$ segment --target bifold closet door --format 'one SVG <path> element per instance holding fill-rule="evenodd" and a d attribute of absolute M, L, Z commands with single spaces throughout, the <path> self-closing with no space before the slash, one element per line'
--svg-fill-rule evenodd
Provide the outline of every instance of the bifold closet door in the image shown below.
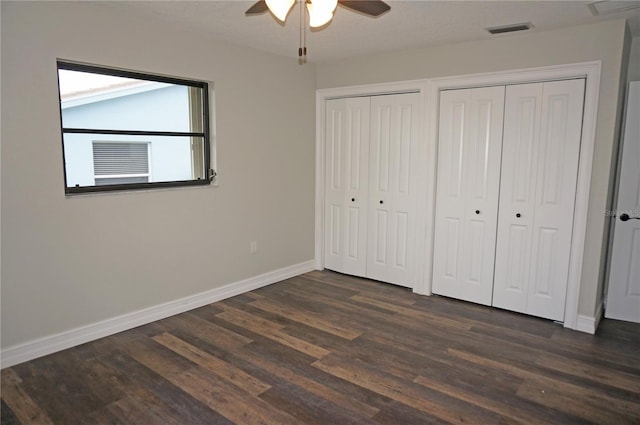
<path fill-rule="evenodd" d="M 503 148 L 493 301 L 494 306 L 554 320 L 563 320 L 568 278 L 583 110 L 585 79 L 508 86 L 506 92 Z"/>
<path fill-rule="evenodd" d="M 367 277 L 411 288 L 414 284 L 415 221 L 415 210 L 417 186 L 416 178 L 418 163 L 417 149 L 420 127 L 420 95 L 415 93 L 371 97 L 371 107 L 369 193 L 368 241 L 367 254 Z"/>
<path fill-rule="evenodd" d="M 504 86 L 472 89 L 441 91 L 439 128 L 437 183 L 433 274 L 433 292 L 439 294 L 490 306 L 492 299 L 494 262 L 503 123 Z"/>
<path fill-rule="evenodd" d="M 369 161 L 370 98 L 366 97 L 329 100 L 326 107 L 326 153 L 325 186 L 326 190 L 325 207 L 325 266 L 333 270 L 358 276 L 365 276 L 366 270 Z"/>

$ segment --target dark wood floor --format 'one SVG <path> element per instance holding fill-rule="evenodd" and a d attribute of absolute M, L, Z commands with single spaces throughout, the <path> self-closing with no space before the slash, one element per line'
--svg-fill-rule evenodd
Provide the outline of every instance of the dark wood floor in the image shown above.
<path fill-rule="evenodd" d="M 640 424 L 640 325 L 604 320 L 596 336 L 570 331 L 544 320 L 438 297 L 420 297 L 402 288 L 328 272 L 314 272 L 101 340 L 2 370 L 2 424 L 278 424 L 512 424 Z"/>

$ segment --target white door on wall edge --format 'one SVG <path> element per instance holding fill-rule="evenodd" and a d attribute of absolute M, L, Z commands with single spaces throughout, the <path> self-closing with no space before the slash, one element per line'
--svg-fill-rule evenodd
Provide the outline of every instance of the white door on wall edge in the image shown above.
<path fill-rule="evenodd" d="M 612 250 L 609 266 L 609 277 L 605 317 L 615 319 L 640 323 L 640 118 L 640 82 L 631 82 L 629 86 L 624 134 L 623 138 L 618 189 L 618 196 L 616 208 Z"/>
<path fill-rule="evenodd" d="M 369 127 L 370 101 L 368 97 L 328 100 L 326 106 L 326 125 L 325 214 L 324 236 L 325 250 L 325 267 L 337 271 L 358 276 L 366 276 L 367 222 L 369 166 Z"/>
<path fill-rule="evenodd" d="M 493 300 L 494 306 L 558 321 L 564 320 L 564 315 L 569 269 L 582 123 L 585 79 L 570 80 L 508 86 L 505 98 L 505 113 L 501 179 Z"/>
<path fill-rule="evenodd" d="M 420 94 L 415 93 L 371 97 L 371 117 L 369 155 L 369 207 L 367 249 L 367 277 L 389 283 L 410 287 L 414 285 L 415 251 L 416 237 L 415 233 L 416 219 L 415 215 L 417 184 L 416 178 L 418 165 L 417 144 L 419 140 L 420 124 Z"/>
<path fill-rule="evenodd" d="M 435 227 L 433 277 L 433 293 L 491 306 L 492 298 L 497 216 L 503 123 L 503 113 L 505 86 L 441 91 L 440 109 Z"/>

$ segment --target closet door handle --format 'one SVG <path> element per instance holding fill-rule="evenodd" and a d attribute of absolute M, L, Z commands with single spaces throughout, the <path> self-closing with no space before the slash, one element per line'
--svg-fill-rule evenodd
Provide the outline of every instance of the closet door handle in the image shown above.
<path fill-rule="evenodd" d="M 521 214 L 520 213 L 516 213 L 516 217 L 519 218 L 521 217 Z"/>
<path fill-rule="evenodd" d="M 382 204 L 385 202 L 382 200 L 380 200 L 379 203 Z"/>
<path fill-rule="evenodd" d="M 355 198 L 351 198 L 351 201 L 354 202 L 355 202 Z"/>
<path fill-rule="evenodd" d="M 640 217 L 632 217 L 628 215 L 630 214 L 624 213 L 620 215 L 620 220 L 624 222 L 633 219 L 640 220 Z"/>
<path fill-rule="evenodd" d="M 475 214 L 478 215 L 480 214 L 480 210 L 475 210 Z"/>

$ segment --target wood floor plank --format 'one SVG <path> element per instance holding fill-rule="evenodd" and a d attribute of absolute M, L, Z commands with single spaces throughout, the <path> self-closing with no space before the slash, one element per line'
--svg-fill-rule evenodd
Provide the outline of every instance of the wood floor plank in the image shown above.
<path fill-rule="evenodd" d="M 392 401 L 389 405 L 383 408 L 374 418 L 375 424 L 386 425 L 399 425 L 399 417 L 402 421 L 402 424 L 415 425 L 450 425 L 450 422 L 442 420 L 422 411 L 413 408 L 397 401 Z"/>
<path fill-rule="evenodd" d="M 457 360 L 447 352 L 452 348 L 462 350 L 468 349 L 482 352 L 485 356 L 508 359 L 512 358 L 524 363 L 534 363 L 538 355 L 531 348 L 502 341 L 492 341 L 474 333 L 458 329 L 444 329 L 440 327 L 430 327 L 425 330 L 416 330 L 411 326 L 405 326 L 404 332 L 398 332 L 397 326 L 387 326 L 381 323 L 375 332 L 366 332 L 362 338 L 374 341 L 384 346 L 392 346 L 399 350 L 429 359 L 436 359 L 452 366 Z"/>
<path fill-rule="evenodd" d="M 242 351 L 238 356 L 244 360 L 273 374 L 285 380 L 298 387 L 303 388 L 307 391 L 325 399 L 345 409 L 352 411 L 357 414 L 367 417 L 373 417 L 380 410 L 356 399 L 345 397 L 344 392 L 339 392 L 308 377 L 308 374 L 304 374 L 298 373 L 290 368 L 279 365 L 260 356 L 248 355 Z"/>
<path fill-rule="evenodd" d="M 366 297 L 359 297 L 354 300 L 353 296 L 346 299 L 337 299 L 318 294 L 312 294 L 294 287 L 286 289 L 286 292 L 298 298 L 317 303 L 322 303 L 330 307 L 355 329 L 362 329 L 367 335 L 372 333 L 366 331 L 370 329 L 371 323 L 375 322 L 378 330 L 388 330 L 388 334 L 394 335 L 399 334 L 409 337 L 416 336 L 422 338 L 440 330 L 442 335 L 448 335 L 463 332 L 466 336 L 470 325 L 454 321 L 450 319 L 432 320 L 428 319 L 429 313 L 420 314 L 424 317 L 410 319 L 399 313 L 407 308 L 403 306 L 393 306 L 389 303 L 385 303 L 375 300 L 366 299 L 369 302 L 358 302 L 357 300 L 364 301 Z M 424 325 L 428 323 L 428 328 Z M 399 328 L 403 332 L 398 332 Z"/>
<path fill-rule="evenodd" d="M 189 312 L 176 316 L 172 318 L 176 328 L 181 329 L 188 329 L 190 333 L 202 340 L 206 341 L 212 344 L 228 350 L 233 350 L 238 349 L 247 344 L 252 342 L 251 339 L 209 321 Z"/>
<path fill-rule="evenodd" d="M 277 385 L 268 391 L 260 395 L 261 399 L 293 416 L 302 423 L 309 425 L 339 424 L 342 425 L 365 425 L 371 423 L 371 419 L 363 416 L 357 415 L 352 412 L 332 403 L 328 400 L 309 391 L 305 388 L 294 388 L 290 385 Z"/>
<path fill-rule="evenodd" d="M 279 370 L 287 370 L 296 376 L 296 381 L 301 384 L 308 380 L 316 382 L 327 388 L 330 394 L 335 394 L 338 400 L 341 396 L 343 400 L 335 401 L 329 394 L 327 398 L 339 405 L 350 404 L 357 410 L 362 406 L 359 411 L 364 415 L 368 415 L 370 411 L 368 406 L 378 409 L 387 405 L 391 401 L 385 397 L 349 382 L 344 381 L 330 374 L 326 373 L 310 365 L 318 359 L 316 359 L 279 344 L 272 344 L 268 339 L 266 344 L 262 344 L 258 341 L 243 348 L 236 356 L 245 364 L 257 365 L 267 361 L 261 369 L 275 377 L 279 377 Z M 268 364 L 273 364 L 277 366 L 278 370 L 269 370 Z M 320 392 L 325 388 L 317 387 Z M 271 384 L 272 380 L 264 379 Z"/>
<path fill-rule="evenodd" d="M 632 347 L 638 349 L 640 346 L 640 333 L 637 329 L 638 324 L 634 323 L 612 320 L 602 320 L 598 328 L 596 339 L 587 334 L 576 332 L 564 332 L 556 331 L 551 338 L 561 346 L 571 346 L 590 356 L 597 355 L 605 359 L 610 358 L 619 364 L 631 370 L 631 373 L 637 373 L 640 369 L 640 356 L 635 352 L 629 352 L 628 348 Z"/>
<path fill-rule="evenodd" d="M 122 352 L 127 354 L 133 359 L 153 370 L 162 370 L 164 375 L 168 375 L 179 374 L 194 367 L 196 363 L 177 354 L 151 339 L 134 342 L 122 348 Z"/>
<path fill-rule="evenodd" d="M 302 424 L 297 419 L 285 412 L 281 411 L 260 399 L 233 387 L 226 385 L 216 376 L 205 370 L 188 371 L 180 375 L 169 377 L 171 381 L 196 399 L 206 404 L 211 408 L 237 424 L 261 425 Z"/>
<path fill-rule="evenodd" d="M 444 382 L 432 379 L 423 376 L 419 376 L 413 381 L 419 384 L 436 391 L 451 396 L 493 412 L 499 415 L 504 416 L 518 423 L 522 424 L 539 425 L 541 422 L 540 418 L 544 417 L 546 423 L 566 423 L 575 418 L 570 418 L 555 411 L 540 406 L 536 411 L 536 415 L 532 415 L 532 406 L 527 406 L 522 402 L 514 403 L 512 397 L 508 403 L 504 401 L 508 397 L 495 397 L 495 393 L 489 393 L 494 397 L 489 397 L 479 393 L 462 389 Z"/>
<path fill-rule="evenodd" d="M 333 375 L 369 389 L 404 404 L 434 416 L 452 424 L 487 423 L 501 421 L 500 415 L 487 417 L 479 413 L 477 409 L 470 409 L 458 410 L 421 392 L 413 383 L 402 380 L 380 371 L 366 368 L 360 364 L 356 364 L 351 360 L 341 359 L 333 354 L 313 363 L 313 366 Z"/>
<path fill-rule="evenodd" d="M 545 405 L 586 418 L 603 424 L 610 423 L 640 423 L 640 394 L 636 394 L 635 400 L 631 401 L 611 396 L 600 391 L 588 388 L 537 373 L 531 370 L 462 352 L 455 350 L 451 350 L 453 354 L 459 357 L 506 371 L 518 377 L 522 377 L 525 381 L 518 391 L 516 396 L 539 402 L 543 400 Z M 596 410 L 603 412 L 596 414 Z"/>
<path fill-rule="evenodd" d="M 417 301 L 416 306 L 425 309 L 434 314 L 465 323 L 469 325 L 474 329 L 482 329 L 486 328 L 496 330 L 503 330 L 513 335 L 536 335 L 548 338 L 552 336 L 557 328 L 561 329 L 561 325 L 550 326 L 550 321 L 521 314 L 517 316 L 520 320 L 513 320 L 515 313 L 483 305 L 469 304 L 466 308 L 462 309 L 458 308 L 460 301 L 440 296 L 433 296 L 431 297 L 423 297 Z"/>
<path fill-rule="evenodd" d="M 2 386 L 2 399 L 19 421 L 25 424 L 52 425 L 53 421 L 49 418 L 24 390 L 21 386 L 21 380 L 14 370 L 10 369 L 4 369 L 1 374 Z"/>
<path fill-rule="evenodd" d="M 220 302 L 217 306 L 224 311 L 215 315 L 217 317 L 232 323 L 238 324 L 247 329 L 252 329 L 263 330 L 272 332 L 276 332 L 285 327 L 285 324 L 277 323 L 252 314 L 232 306 L 224 302 Z"/>
<path fill-rule="evenodd" d="M 286 318 L 340 337 L 345 339 L 352 340 L 362 334 L 362 332 L 348 328 L 344 322 L 342 326 L 340 326 L 323 319 L 320 315 L 316 315 L 287 307 L 275 301 L 261 299 L 251 302 L 250 305 L 265 311 L 280 315 Z"/>
<path fill-rule="evenodd" d="M 450 385 L 422 376 L 418 376 L 414 382 L 436 391 L 443 393 L 494 412 L 500 415 L 508 417 L 519 423 L 537 425 L 537 420 L 532 421 L 526 414 L 518 409 L 503 403 L 499 400 L 494 400 L 468 392 L 459 389 Z"/>
<path fill-rule="evenodd" d="M 127 395 L 108 405 L 103 409 L 93 413 L 90 420 L 96 423 L 116 423 L 118 419 L 122 424 L 133 423 L 180 425 L 184 424 L 184 420 L 174 416 L 175 411 L 171 409 L 159 398 L 155 394 L 153 390 L 143 385 L 133 376 L 129 376 L 123 373 L 120 369 L 110 368 L 105 365 L 112 373 L 114 378 L 109 380 L 109 385 L 118 387 Z M 116 421 L 111 419 L 116 417 Z"/>
<path fill-rule="evenodd" d="M 85 361 L 73 354 L 73 350 L 67 355 L 63 353 L 57 353 L 37 359 L 29 363 L 17 365 L 13 369 L 22 380 L 21 386 L 26 395 L 31 398 L 53 423 L 76 424 L 84 424 L 84 418 L 88 417 L 96 410 L 114 401 L 122 396 L 119 390 L 108 385 L 100 384 L 102 373 L 97 373 L 93 366 L 97 362 L 94 358 L 90 358 Z"/>
<path fill-rule="evenodd" d="M 305 297 L 314 300 L 316 299 L 321 300 L 325 303 L 331 305 L 335 302 L 342 304 L 346 304 L 351 308 L 356 309 L 360 308 L 371 314 L 378 312 L 380 316 L 393 316 L 397 313 L 375 305 L 371 303 L 368 304 L 360 303 L 350 298 L 360 294 L 354 291 L 350 291 L 346 294 L 349 296 L 339 297 L 332 293 L 333 289 L 327 285 L 323 285 L 313 284 L 311 285 L 303 279 L 294 280 L 286 287 L 285 291 L 296 295 Z"/>
<path fill-rule="evenodd" d="M 236 325 L 261 335 L 276 342 L 288 346 L 318 359 L 330 354 L 328 350 L 287 334 L 281 331 L 285 326 L 267 320 L 261 319 L 253 315 L 237 309 L 225 306 L 224 312 L 217 315 L 217 317 Z"/>
<path fill-rule="evenodd" d="M 594 381 L 625 390 L 633 393 L 640 394 L 640 380 L 638 376 L 585 362 L 580 360 L 570 359 L 554 354 L 544 354 L 539 357 L 536 364 L 549 369 Z"/>
<path fill-rule="evenodd" d="M 343 304 L 338 302 L 338 299 L 334 299 L 311 294 L 293 287 L 287 287 L 272 293 L 271 298 L 295 306 L 311 313 L 329 317 L 339 323 L 344 322 L 351 329 L 357 332 L 363 333 L 367 331 L 371 322 L 366 320 L 369 318 L 356 309 L 360 307 L 356 305 L 354 310 L 350 310 L 350 303 Z M 392 317 L 386 313 L 378 317 L 386 319 Z M 334 302 L 338 304 L 331 304 Z M 363 309 L 363 311 L 369 312 Z"/>
<path fill-rule="evenodd" d="M 219 359 L 212 355 L 195 347 L 172 335 L 164 332 L 163 334 L 153 337 L 153 340 L 161 344 L 182 356 L 192 361 L 200 366 L 241 389 L 254 396 L 258 395 L 269 389 L 271 386 L 261 381 L 224 361 Z"/>
<path fill-rule="evenodd" d="M 541 379 L 527 379 L 516 394 L 519 397 L 534 401 L 550 408 L 570 413 L 590 422 L 602 425 L 637 425 L 640 421 L 640 412 L 637 404 L 613 400 L 605 395 L 589 391 L 556 381 Z"/>
<path fill-rule="evenodd" d="M 287 283 L 287 287 L 303 287 L 312 290 L 316 293 L 322 294 L 328 296 L 333 296 L 341 298 L 347 298 L 351 296 L 356 295 L 361 292 L 361 288 L 355 289 L 340 285 L 328 285 L 324 279 L 315 279 L 309 275 L 302 275 L 290 279 Z M 340 279 L 340 275 L 329 278 L 333 281 L 336 278 Z M 351 282 L 356 282 L 355 280 Z"/>
<path fill-rule="evenodd" d="M 3 400 L 0 400 L 0 424 L 5 425 L 21 425 L 21 423 L 14 413 Z"/>
<path fill-rule="evenodd" d="M 379 368 L 393 375 L 410 381 L 414 379 L 422 368 L 419 365 L 425 360 L 419 356 L 400 351 L 397 346 L 389 345 L 385 346 L 377 343 L 366 338 L 361 337 L 347 344 L 340 340 L 336 340 L 333 336 L 301 325 L 302 326 L 290 326 L 285 329 L 286 332 L 291 333 L 295 336 L 300 335 L 304 335 L 306 339 L 326 347 L 332 352 L 338 353 Z"/>
<path fill-rule="evenodd" d="M 60 424 L 68 425 L 137 424 L 145 425 L 320 424 L 420 424 L 603 424 L 620 425 L 640 423 L 640 325 L 603 319 L 596 335 L 582 334 L 545 320 L 437 296 L 423 297 L 404 288 L 328 271 L 314 271 L 219 302 L 3 370 L 0 387 L 1 425 Z"/>
<path fill-rule="evenodd" d="M 286 293 L 309 302 L 321 303 L 332 311 L 342 316 L 347 320 L 351 320 L 350 326 L 356 324 L 363 325 L 363 330 L 368 329 L 367 322 L 369 325 L 374 321 L 381 324 L 388 322 L 398 323 L 401 321 L 395 318 L 396 313 L 388 310 L 362 305 L 355 302 L 349 298 L 334 298 L 317 293 L 315 293 L 308 289 L 301 289 L 294 286 L 285 288 Z"/>
<path fill-rule="evenodd" d="M 123 398 L 107 406 L 108 411 L 123 424 L 167 425 L 181 425 L 182 423 L 176 418 L 169 416 L 166 412 L 160 411 L 153 405 L 149 404 L 147 400 L 136 396 L 132 395 Z M 93 415 L 96 425 L 101 418 L 101 415 Z"/>
<path fill-rule="evenodd" d="M 460 321 L 445 318 L 441 316 L 431 314 L 427 312 L 412 308 L 374 299 L 370 297 L 360 295 L 356 295 L 349 298 L 358 302 L 371 305 L 395 312 L 404 316 L 408 319 L 422 320 L 427 321 L 432 325 L 442 325 L 448 328 L 451 328 L 465 330 L 469 330 L 471 326 Z"/>
<path fill-rule="evenodd" d="M 404 291 L 398 291 L 397 287 L 385 283 L 362 278 L 357 278 L 337 273 L 332 273 L 324 272 L 324 278 L 315 279 L 309 273 L 303 277 L 317 281 L 338 288 L 345 288 L 353 290 L 359 293 L 366 293 L 368 297 L 375 298 L 384 301 L 388 301 L 391 296 L 395 303 L 405 305 L 415 305 L 418 300 L 407 287 Z"/>
<path fill-rule="evenodd" d="M 182 425 L 193 424 L 230 425 L 234 423 L 212 410 L 204 403 L 192 397 L 181 388 L 175 385 L 168 379 L 190 370 L 185 368 L 182 372 L 165 370 L 157 360 L 150 356 L 145 356 L 140 362 L 124 354 L 113 355 L 100 359 L 103 363 L 115 370 L 120 371 L 129 377 L 130 393 L 138 395 L 153 404 L 167 410 L 168 416 L 176 415 Z M 166 350 L 161 345 L 157 344 L 159 348 Z M 154 403 L 156 399 L 160 404 Z"/>
<path fill-rule="evenodd" d="M 499 344 L 503 343 L 524 348 L 531 349 L 537 353 L 552 353 L 571 358 L 580 359 L 598 360 L 611 366 L 615 363 L 631 366 L 635 365 L 637 370 L 640 365 L 640 359 L 634 358 L 614 352 L 609 352 L 598 347 L 592 347 L 583 345 L 559 344 L 553 339 L 516 331 L 507 327 L 503 326 L 498 327 L 485 324 L 481 326 L 475 326 L 471 331 L 478 334 L 481 338 L 487 338 Z M 634 345 L 640 348 L 640 341 Z"/>

